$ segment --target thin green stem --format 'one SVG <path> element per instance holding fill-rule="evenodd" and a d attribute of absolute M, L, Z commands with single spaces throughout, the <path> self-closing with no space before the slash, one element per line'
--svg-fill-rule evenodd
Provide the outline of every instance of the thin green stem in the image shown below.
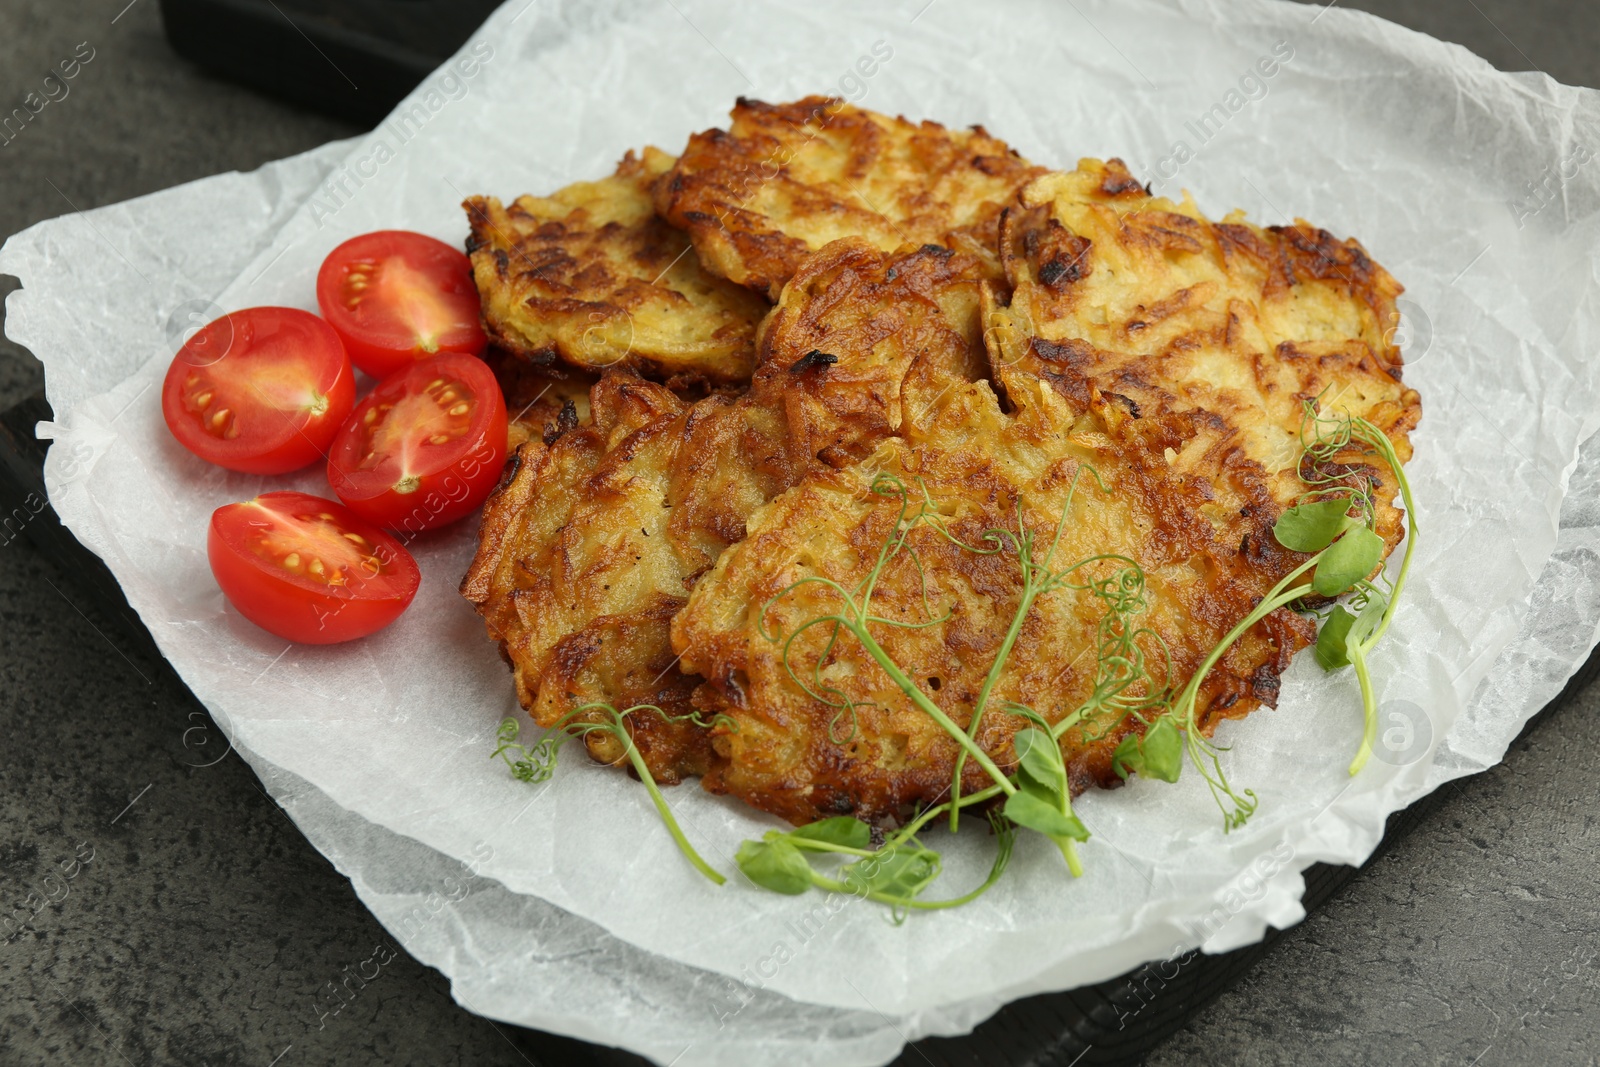
<path fill-rule="evenodd" d="M 1260 604 L 1231 630 L 1215 647 L 1194 673 L 1179 698 L 1176 708 L 1186 711 L 1192 720 L 1193 706 L 1200 686 L 1211 669 L 1243 634 L 1271 612 L 1306 595 L 1310 587 L 1287 588 L 1292 582 L 1314 566 L 1321 557 L 1320 551 L 1290 572 L 1274 586 Z"/>
<path fill-rule="evenodd" d="M 1375 694 L 1373 690 L 1366 658 L 1366 649 L 1360 646 L 1351 646 L 1346 651 L 1359 681 L 1363 699 L 1364 728 L 1362 740 L 1357 753 L 1349 768 L 1349 775 L 1354 776 L 1362 769 L 1370 756 L 1376 739 L 1378 722 Z"/>
<path fill-rule="evenodd" d="M 1084 716 L 1088 709 L 1086 705 L 1078 709 L 1068 715 L 1051 727 L 1052 737 L 1057 740 L 1069 729 L 1076 725 Z"/>
<path fill-rule="evenodd" d="M 853 886 L 848 882 L 828 878 L 815 872 L 811 873 L 813 884 L 824 890 L 849 894 L 907 909 L 929 911 L 958 907 L 972 901 L 987 891 L 999 880 L 1008 865 L 1014 843 L 1014 833 L 1005 829 L 1000 837 L 996 859 L 986 880 L 968 893 L 951 899 L 936 901 L 922 901 L 915 898 L 898 896 L 874 890 L 862 890 L 860 886 Z"/>
<path fill-rule="evenodd" d="M 861 891 L 844 882 L 813 873 L 813 884 L 819 888 L 829 891 L 861 896 L 868 899 L 898 907 L 926 911 L 945 909 L 962 905 L 982 895 L 998 880 L 999 874 L 991 874 L 990 878 L 973 890 L 959 897 L 940 901 L 926 901 L 884 893 L 874 890 Z"/>
<path fill-rule="evenodd" d="M 895 533 L 885 540 L 880 549 L 877 565 L 871 570 L 861 588 L 861 608 L 859 614 L 864 616 L 872 599 L 876 583 L 887 563 L 899 550 L 904 545 L 909 529 L 905 523 L 906 513 L 909 509 L 909 497 L 902 484 L 900 488 L 900 511 L 896 522 Z"/>
<path fill-rule="evenodd" d="M 1008 657 L 1018 637 L 1038 591 L 1027 574 L 1028 565 L 1024 554 L 1023 567 L 1025 575 L 1023 594 L 1001 646 L 986 676 L 975 703 L 966 735 L 975 746 L 978 730 L 990 696 L 1002 673 Z M 955 804 L 951 811 L 950 826 L 951 833 L 958 832 L 961 780 L 966 754 L 965 750 L 958 756 L 952 781 L 952 800 Z"/>
<path fill-rule="evenodd" d="M 787 841 L 798 849 L 820 852 L 836 853 L 861 857 L 870 857 L 878 854 L 872 850 L 860 849 L 808 838 L 793 836 L 788 836 Z"/>
<path fill-rule="evenodd" d="M 919 708 L 930 716 L 971 754 L 1005 793 L 1011 794 L 1017 789 L 986 753 L 959 728 L 947 714 L 930 700 L 901 669 L 865 628 L 848 625 L 862 645 L 885 672 Z"/>
<path fill-rule="evenodd" d="M 1195 708 L 1199 688 L 1209 672 L 1239 637 L 1271 612 L 1304 596 L 1309 590 L 1308 586 L 1291 586 L 1293 582 L 1314 566 L 1323 553 L 1319 552 L 1283 577 L 1259 604 L 1223 638 L 1193 674 L 1174 705 L 1174 714 L 1184 723 L 1185 747 L 1192 763 L 1205 780 L 1225 817 L 1225 825 L 1230 829 L 1243 823 L 1255 809 L 1254 794 L 1247 789 L 1242 797 L 1228 785 L 1220 767 L 1216 750 L 1201 734 Z M 1223 794 L 1235 804 L 1235 810 L 1230 814 L 1222 801 Z M 1213 771 L 1208 771 L 1204 762 L 1209 758 Z"/>
<path fill-rule="evenodd" d="M 1063 855 L 1071 874 L 1075 877 L 1081 877 L 1083 873 L 1082 863 L 1078 856 L 1074 841 L 1069 838 L 1059 838 L 1055 840 Z"/>
<path fill-rule="evenodd" d="M 993 785 L 953 801 L 947 801 L 928 809 L 920 814 L 910 823 L 900 829 L 889 840 L 889 844 L 908 839 L 929 822 L 953 807 L 959 808 L 981 803 L 1002 794 L 1002 788 L 997 785 Z"/>
<path fill-rule="evenodd" d="M 659 789 L 649 769 L 631 738 L 627 737 L 627 755 L 634 769 L 647 789 L 656 808 L 671 835 L 681 851 L 703 875 L 718 885 L 724 884 L 726 880 L 724 876 L 708 864 L 698 853 L 683 833 Z M 622 733 L 626 737 L 626 729 Z"/>
<path fill-rule="evenodd" d="M 1365 650 L 1370 651 L 1387 630 L 1396 611 L 1405 583 L 1418 536 L 1415 505 L 1410 486 L 1391 443 L 1386 435 L 1364 420 L 1358 420 L 1357 426 L 1362 432 L 1362 437 L 1378 450 L 1398 481 L 1406 513 L 1407 530 L 1406 545 L 1399 571 L 1382 618 L 1365 645 Z"/>
<path fill-rule="evenodd" d="M 1032 538 L 1026 527 L 1020 498 L 1017 503 L 1018 532 L 1015 541 L 1018 547 L 1018 560 L 1023 580 L 1023 589 L 1017 609 L 1001 646 L 986 676 L 975 703 L 966 734 L 974 743 L 992 691 L 999 680 L 1011 652 L 1035 600 L 1054 577 L 1048 570 L 1060 540 L 1082 470 L 1081 466 L 1073 477 L 1053 537 L 1042 564 L 1035 565 L 1032 559 Z M 960 793 L 966 755 L 964 751 L 958 755 L 952 780 L 952 806 L 949 829 L 953 833 L 959 830 Z M 1044 583 L 1035 582 L 1035 572 L 1046 574 Z"/>

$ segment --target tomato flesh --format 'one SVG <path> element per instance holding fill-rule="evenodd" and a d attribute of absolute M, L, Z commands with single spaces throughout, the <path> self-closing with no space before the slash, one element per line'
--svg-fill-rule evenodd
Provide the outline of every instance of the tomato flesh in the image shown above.
<path fill-rule="evenodd" d="M 330 485 L 345 504 L 366 519 L 393 530 L 417 533 L 451 523 L 474 511 L 493 490 L 505 460 L 507 421 L 503 395 L 491 370 L 475 356 L 449 354 L 412 364 L 381 382 L 353 411 L 330 449 L 328 471 Z"/>
<path fill-rule="evenodd" d="M 354 373 L 338 335 L 316 315 L 293 308 L 257 307 L 228 314 L 203 327 L 176 354 L 165 378 L 162 395 L 163 416 L 171 432 L 184 447 L 206 461 L 244 473 L 277 474 L 296 470 L 322 457 L 355 403 Z"/>
<path fill-rule="evenodd" d="M 324 261 L 317 279 L 318 302 L 324 316 L 339 334 L 356 366 L 375 377 L 383 378 L 420 359 L 449 351 L 477 356 L 488 343 L 480 323 L 480 306 L 469 259 L 460 251 L 434 238 L 406 231 L 381 231 L 356 237 L 338 246 Z"/>
<path fill-rule="evenodd" d="M 413 558 L 395 539 L 336 503 L 301 492 L 266 492 L 253 500 L 221 506 L 212 516 L 208 538 L 208 555 L 214 576 L 228 600 L 251 622 L 286 640 L 311 644 L 337 643 L 369 635 L 393 622 L 409 606 L 420 584 L 420 573 Z"/>

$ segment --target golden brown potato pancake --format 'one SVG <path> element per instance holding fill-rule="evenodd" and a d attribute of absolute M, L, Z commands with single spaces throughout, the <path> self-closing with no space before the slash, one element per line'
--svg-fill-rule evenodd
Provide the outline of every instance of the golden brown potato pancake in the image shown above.
<path fill-rule="evenodd" d="M 691 686 L 674 669 L 675 653 L 646 621 L 655 617 L 663 627 L 682 604 L 685 591 L 657 577 L 672 570 L 673 550 L 660 535 L 661 500 L 650 480 L 634 472 L 663 474 L 677 443 L 665 432 L 685 406 L 669 389 L 622 371 L 604 376 L 591 392 L 591 423 L 565 428 L 556 437 L 528 439 L 511 457 L 499 486 L 484 507 L 478 552 L 462 584 L 462 594 L 474 603 L 512 666 L 519 702 L 546 727 L 596 695 L 624 707 L 653 703 L 675 718 L 687 713 Z M 659 780 L 670 782 L 706 770 L 705 735 L 690 723 L 671 723 L 658 716 L 634 716 L 637 745 Z M 606 734 L 588 734 L 591 752 L 610 761 Z"/>
<path fill-rule="evenodd" d="M 768 308 L 762 299 L 705 271 L 685 236 L 655 216 L 650 196 L 654 182 L 672 165 L 673 157 L 648 147 L 640 157 L 629 152 L 613 176 L 594 182 L 577 182 L 547 197 L 522 196 L 507 207 L 492 197 L 470 197 L 464 204 L 471 226 L 469 248 L 487 332 L 498 345 L 535 362 L 561 361 L 592 370 L 622 365 L 661 378 L 684 377 L 739 384 L 748 379 L 753 365 L 755 327 Z"/>
<path fill-rule="evenodd" d="M 940 243 L 992 262 L 999 213 L 1023 184 L 1044 172 L 979 127 L 954 131 L 932 122 L 913 123 L 855 107 L 839 99 L 815 96 L 779 106 L 741 98 L 731 113 L 730 127 L 696 134 L 655 192 L 658 212 L 687 233 L 708 269 L 774 299 L 807 254 L 840 237 L 862 237 L 884 252 L 909 244 Z"/>
<path fill-rule="evenodd" d="M 706 677 L 693 702 L 733 723 L 713 730 L 715 758 L 704 785 L 798 823 L 843 813 L 888 822 L 947 796 L 959 748 L 846 634 L 827 649 L 828 628 L 810 629 L 790 649 L 790 664 L 803 673 L 826 653 L 822 680 L 858 705 L 853 724 L 803 690 L 785 665 L 779 635 L 839 607 L 839 598 L 816 583 L 787 594 L 763 616 L 760 606 L 799 578 L 820 574 L 850 589 L 864 578 L 899 509 L 871 490 L 879 469 L 928 489 L 954 535 L 976 546 L 987 529 L 1013 526 L 1019 505 L 1029 528 L 1046 541 L 1076 472 L 1090 464 L 1108 488 L 1080 478 L 1056 563 L 1113 553 L 1138 561 L 1148 608 L 1137 620 L 1171 653 L 1171 683 L 1181 686 L 1218 641 L 1304 556 L 1277 545 L 1272 524 L 1306 487 L 1297 476 L 1303 401 L 1321 398 L 1323 410 L 1364 417 L 1385 431 L 1404 460 L 1419 413 L 1418 395 L 1398 382 L 1398 355 L 1384 334 L 1400 287 L 1356 246 L 1302 224 L 1273 230 L 1204 220 L 1192 204 L 1151 199 L 1118 162 L 1086 161 L 1077 172 L 1034 182 L 1004 220 L 1002 253 L 1014 293 L 1008 307 L 989 294 L 986 319 L 994 376 L 1012 412 L 981 382 L 966 386 L 914 446 L 890 439 L 870 461 L 844 470 L 815 472 L 748 518 L 747 533 L 696 586 L 672 626 L 683 669 Z M 878 640 L 933 701 L 963 728 L 1016 607 L 1020 583 L 1014 557 L 968 552 L 923 526 L 913 536 L 940 624 L 919 629 L 874 628 Z M 1061 590 L 1035 603 L 994 698 L 1027 704 L 1053 722 L 1079 705 L 1094 684 L 1102 602 L 1086 591 Z M 1202 729 L 1276 700 L 1279 673 L 1316 632 L 1310 621 L 1281 608 L 1250 630 L 1207 678 L 1197 702 Z M 1062 739 L 1075 789 L 1115 783 L 1110 754 L 1131 723 L 1112 719 L 1069 730 Z M 1375 484 L 1379 531 L 1391 549 L 1403 534 L 1390 474 L 1374 457 L 1352 449 L 1335 457 L 1340 473 Z M 923 621 L 920 572 L 903 559 L 880 579 L 874 614 L 908 622 Z M 1002 768 L 1016 762 L 1010 738 L 1025 721 L 990 704 L 977 740 Z M 969 792 L 989 783 L 969 761 L 962 784 Z M 1101 562 L 1084 574 L 1109 578 L 1115 565 Z"/>
<path fill-rule="evenodd" d="M 762 331 L 760 367 L 744 396 L 711 395 L 691 406 L 666 388 L 619 370 L 604 375 L 591 394 L 592 422 L 522 444 L 485 511 L 477 556 L 462 586 L 514 668 L 519 700 L 546 727 L 585 701 L 658 705 L 674 718 L 690 714 L 689 696 L 698 681 L 677 670 L 669 623 L 698 577 L 744 532 L 745 516 L 812 470 L 852 465 L 889 434 L 910 434 L 941 417 L 942 407 L 983 365 L 979 320 L 981 272 L 975 259 L 937 246 L 885 256 L 862 240 L 837 242 L 805 261 Z M 641 753 L 658 780 L 671 782 L 708 770 L 708 736 L 691 722 L 666 723 L 658 714 L 630 715 Z M 591 753 L 608 762 L 623 754 L 607 735 L 592 733 Z"/>
<path fill-rule="evenodd" d="M 1216 455 L 1181 474 L 1169 468 L 1158 443 L 1134 452 L 1106 432 L 1121 410 L 1095 393 L 1088 413 L 1078 413 L 1050 388 L 1038 385 L 1016 416 L 1007 418 L 986 383 L 969 384 L 917 448 L 891 438 L 870 462 L 813 475 L 750 516 L 746 539 L 726 551 L 674 620 L 673 635 L 684 669 L 704 675 L 695 705 L 733 722 L 713 729 L 716 758 L 704 785 L 799 824 L 840 813 L 893 824 L 919 807 L 948 797 L 958 743 L 906 697 L 848 633 L 828 647 L 828 627 L 808 629 L 788 649 L 789 663 L 802 678 L 825 655 L 821 681 L 858 705 L 853 718 L 803 692 L 784 663 L 784 638 L 808 619 L 839 610 L 841 598 L 817 584 L 800 586 L 761 613 L 761 607 L 799 578 L 821 576 L 853 589 L 866 575 L 899 513 L 898 502 L 872 492 L 877 473 L 892 473 L 915 493 L 925 486 L 952 536 L 979 547 L 987 530 L 1016 527 L 1018 506 L 1038 540 L 1047 545 L 1081 465 L 1093 466 L 1109 493 L 1085 472 L 1078 481 L 1056 558 L 1058 565 L 1113 553 L 1140 561 L 1148 610 L 1133 621 L 1159 634 L 1172 656 L 1172 676 L 1156 666 L 1156 686 L 1184 681 L 1225 632 L 1246 615 L 1280 575 L 1236 551 L 1253 521 L 1236 513 L 1207 518 L 1203 477 L 1219 475 Z M 874 636 L 923 691 L 963 729 L 1017 607 L 1021 580 L 1014 555 L 971 552 L 922 525 L 910 537 L 922 570 L 901 556 L 878 578 L 873 614 L 905 622 L 945 621 L 915 629 L 873 626 Z M 1080 705 L 1095 682 L 1102 601 L 1085 591 L 1063 589 L 1040 598 L 1029 613 L 976 738 L 1003 769 L 1015 764 L 1011 737 L 1026 721 L 999 709 L 1007 701 L 1025 703 L 1053 723 Z M 1279 673 L 1316 632 L 1308 620 L 1282 609 L 1251 630 L 1209 675 L 1200 696 L 1204 727 L 1276 699 Z M 1065 733 L 1063 745 L 1074 790 L 1114 783 L 1110 755 L 1132 722 L 1100 718 Z M 967 793 L 990 784 L 982 769 L 969 761 L 962 780 Z M 1099 562 L 1079 572 L 1083 580 L 1111 578 L 1120 565 Z M 1141 642 L 1153 666 L 1163 659 L 1156 640 Z M 923 608 L 923 573 L 933 615 Z"/>
<path fill-rule="evenodd" d="M 1254 551 L 1271 552 L 1275 505 L 1286 505 L 1306 489 L 1298 474 L 1303 403 L 1319 397 L 1323 411 L 1363 417 L 1389 435 L 1402 462 L 1411 457 L 1408 433 L 1420 420 L 1420 398 L 1401 383 L 1401 354 L 1392 341 L 1401 286 L 1353 240 L 1342 241 L 1302 220 L 1285 227 L 1258 228 L 1235 212 L 1218 224 L 1208 221 L 1189 197 L 1180 203 L 1149 196 L 1119 161 L 1084 160 L 1074 172 L 1050 175 L 1029 185 L 1003 223 L 1002 258 L 1013 290 L 1008 308 L 991 299 L 986 321 L 996 380 L 1005 389 L 1016 374 L 1045 379 L 1079 412 L 1087 409 L 1090 384 L 1123 407 L 1125 433 L 1143 436 L 1160 424 L 1177 454 L 1214 448 L 1230 450 L 1224 476 L 1211 480 L 1212 510 L 1247 510 L 1257 521 L 1249 536 Z M 1378 531 L 1392 550 L 1403 528 L 1390 491 L 1378 493 Z M 1370 455 L 1360 467 L 1378 488 L 1393 479 Z"/>

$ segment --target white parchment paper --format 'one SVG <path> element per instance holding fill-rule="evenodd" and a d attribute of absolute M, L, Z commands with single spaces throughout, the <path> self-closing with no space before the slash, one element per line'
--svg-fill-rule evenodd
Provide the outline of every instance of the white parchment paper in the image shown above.
<path fill-rule="evenodd" d="M 27 230 L 0 249 L 0 269 L 24 281 L 8 303 L 8 334 L 43 358 L 56 418 L 46 484 L 63 521 L 109 564 L 165 653 L 310 835 L 413 951 L 451 975 L 458 999 L 484 1014 L 629 1046 L 666 1061 L 736 1064 L 782 1052 L 801 1062 L 881 1063 L 908 1037 L 965 1030 L 1012 997 L 1094 981 L 1197 944 L 1222 951 L 1300 919 L 1301 870 L 1314 861 L 1360 862 L 1378 841 L 1386 815 L 1449 779 L 1487 767 L 1593 645 L 1600 608 L 1592 533 L 1600 488 L 1589 474 L 1569 501 L 1560 553 L 1556 527 L 1579 449 L 1600 416 L 1595 263 L 1600 102 L 1540 76 L 1499 74 L 1468 53 L 1357 13 L 1273 4 L 1003 4 L 976 11 L 926 0 L 862 12 L 842 3 L 812 3 L 801 13 L 754 5 L 512 2 L 372 136 L 246 175 L 229 175 Z M 349 647 L 291 647 L 244 622 L 222 600 L 204 563 L 204 524 L 215 506 L 275 487 L 327 493 L 318 471 L 270 481 L 209 469 L 169 439 L 154 389 L 189 318 L 266 302 L 315 308 L 311 280 L 326 251 L 356 232 L 402 226 L 460 241 L 464 194 L 538 192 L 604 173 L 623 149 L 650 141 L 675 150 L 691 131 L 717 123 L 737 93 L 777 100 L 831 89 L 871 107 L 958 124 L 981 122 L 1042 163 L 1117 154 L 1166 193 L 1188 186 L 1213 215 L 1238 205 L 1268 223 L 1298 215 L 1357 237 L 1407 285 L 1408 377 L 1425 401 L 1411 474 L 1424 528 L 1405 605 L 1373 668 L 1385 699 L 1385 753 L 1352 781 L 1343 772 L 1360 730 L 1354 679 L 1324 676 L 1306 656 L 1286 676 L 1279 707 L 1223 729 L 1232 781 L 1257 789 L 1262 808 L 1245 831 L 1227 835 L 1196 776 L 1084 797 L 1086 877 L 1070 882 L 1051 851 L 1025 843 L 1000 887 L 972 906 L 891 926 L 877 908 L 709 886 L 680 861 L 640 790 L 578 759 L 538 789 L 513 781 L 486 758 L 495 724 L 514 709 L 505 669 L 455 588 L 472 548 L 472 529 L 451 530 L 418 546 L 425 583 L 412 610 L 391 630 Z M 727 871 L 737 842 L 769 824 L 690 786 L 669 796 L 689 834 Z M 951 885 L 981 878 L 990 842 L 972 833 L 945 847 Z M 473 872 L 459 901 L 429 879 Z"/>

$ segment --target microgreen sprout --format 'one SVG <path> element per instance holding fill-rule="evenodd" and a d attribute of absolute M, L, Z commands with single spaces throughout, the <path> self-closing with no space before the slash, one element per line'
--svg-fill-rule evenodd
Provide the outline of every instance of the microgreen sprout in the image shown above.
<path fill-rule="evenodd" d="M 627 721 L 632 714 L 654 714 L 668 722 L 691 721 L 703 727 L 719 724 L 733 725 L 731 720 L 719 715 L 714 721 L 705 721 L 696 714 L 672 716 L 656 705 L 636 705 L 620 712 L 609 703 L 584 703 L 563 715 L 533 746 L 524 746 L 518 741 L 519 727 L 516 719 L 506 718 L 496 732 L 499 745 L 491 755 L 502 759 L 518 780 L 535 784 L 548 780 L 555 771 L 560 748 L 569 740 L 597 731 L 610 734 L 624 746 L 624 755 L 647 790 L 655 807 L 679 849 L 694 867 L 717 885 L 724 884 L 725 877 L 708 864 L 690 844 L 666 802 L 648 766 L 634 743 Z"/>
<path fill-rule="evenodd" d="M 1367 659 L 1390 626 L 1403 591 L 1418 538 L 1417 512 L 1410 485 L 1391 441 L 1383 431 L 1365 419 L 1323 414 L 1314 401 L 1307 401 L 1302 432 L 1305 456 L 1301 466 L 1301 478 L 1323 492 L 1340 476 L 1336 456 L 1357 444 L 1378 456 L 1394 475 L 1401 494 L 1407 525 L 1404 553 L 1392 585 L 1381 571 L 1376 584 L 1368 578 L 1382 557 L 1383 541 L 1367 526 L 1358 526 L 1318 552 L 1324 561 L 1318 565 L 1316 592 L 1329 597 L 1351 592 L 1348 603 L 1333 607 L 1318 637 L 1316 657 L 1325 670 L 1335 670 L 1347 664 L 1353 666 L 1362 692 L 1364 720 L 1363 738 L 1348 771 L 1356 775 L 1368 761 L 1377 732 L 1377 703 Z M 1356 498 L 1368 517 L 1373 513 L 1371 480 L 1364 478 Z M 1354 535 L 1359 538 L 1354 547 L 1340 556 L 1337 550 Z M 1337 570 L 1324 581 L 1324 573 L 1337 563 Z"/>
<path fill-rule="evenodd" d="M 1332 608 L 1319 634 L 1316 653 L 1319 663 L 1329 671 L 1348 664 L 1354 666 L 1363 696 L 1364 735 L 1348 773 L 1356 775 L 1368 760 L 1377 729 L 1376 697 L 1366 659 L 1391 623 L 1417 541 L 1416 509 L 1408 481 L 1388 436 L 1369 421 L 1342 413 L 1324 413 L 1315 400 L 1305 402 L 1301 428 L 1302 458 L 1298 475 L 1310 488 L 1297 504 L 1285 510 L 1274 525 L 1274 536 L 1284 547 L 1312 555 L 1283 577 L 1244 619 L 1227 634 L 1192 676 L 1173 707 L 1185 726 L 1187 751 L 1223 810 L 1227 829 L 1242 825 L 1257 806 L 1254 792 L 1247 789 L 1240 795 L 1228 785 L 1218 758 L 1219 749 L 1200 733 L 1195 701 L 1205 677 L 1236 640 L 1271 612 L 1314 594 L 1329 598 L 1350 594 L 1349 602 Z M 1339 456 L 1357 445 L 1383 459 L 1400 486 L 1407 522 L 1406 548 L 1393 586 L 1380 571 L 1381 586 L 1368 579 L 1383 559 L 1384 541 L 1374 530 L 1376 511 L 1371 476 L 1337 460 Z"/>
<path fill-rule="evenodd" d="M 770 830 L 760 839 L 744 841 L 735 858 L 742 872 L 755 884 L 776 892 L 795 896 L 815 887 L 825 892 L 846 894 L 890 905 L 897 923 L 911 910 L 942 910 L 971 902 L 998 882 L 1010 861 L 1016 831 L 1005 819 L 990 817 L 997 839 L 996 855 L 987 878 L 975 888 L 953 899 L 922 900 L 920 894 L 937 880 L 942 870 L 940 853 L 926 847 L 915 835 L 927 820 L 920 819 L 886 837 L 879 849 L 871 849 L 872 830 L 866 823 L 849 816 L 832 817 L 786 832 Z M 816 869 L 808 857 L 842 862 L 828 874 Z"/>

